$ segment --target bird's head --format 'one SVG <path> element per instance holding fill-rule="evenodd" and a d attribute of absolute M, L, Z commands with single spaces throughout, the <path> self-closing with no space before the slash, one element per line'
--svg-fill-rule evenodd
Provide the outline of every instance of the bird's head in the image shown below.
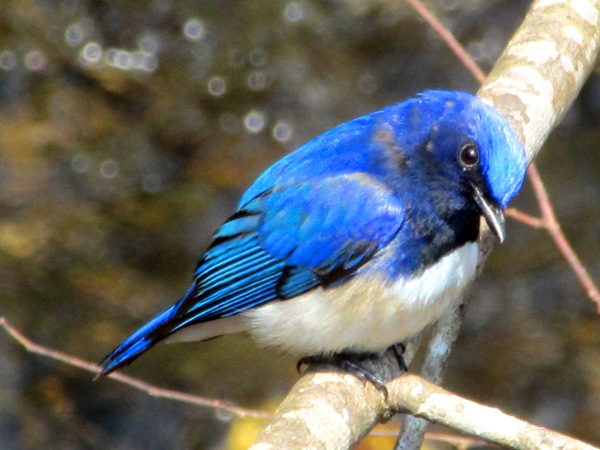
<path fill-rule="evenodd" d="M 420 131 L 412 134 L 419 142 L 421 150 L 435 165 L 437 169 L 443 171 L 442 178 L 459 184 L 474 203 L 500 241 L 504 240 L 504 210 L 509 202 L 520 189 L 525 178 L 527 162 L 523 147 L 505 119 L 492 108 L 471 94 L 453 91 L 427 91 L 407 103 L 408 108 L 405 112 L 404 121 L 409 120 Z"/>

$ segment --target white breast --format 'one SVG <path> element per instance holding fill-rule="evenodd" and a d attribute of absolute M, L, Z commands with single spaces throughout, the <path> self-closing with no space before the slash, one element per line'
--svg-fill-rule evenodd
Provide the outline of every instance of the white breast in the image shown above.
<path fill-rule="evenodd" d="M 478 260 L 478 247 L 476 243 L 469 243 L 443 257 L 440 261 L 417 276 L 392 282 L 382 275 L 361 275 L 338 287 L 326 289 L 316 289 L 306 294 L 287 300 L 273 302 L 242 314 L 252 335 L 265 345 L 279 347 L 285 350 L 303 355 L 309 355 L 347 350 L 371 352 L 380 351 L 417 333 L 440 317 L 449 307 L 454 305 L 475 274 Z"/>

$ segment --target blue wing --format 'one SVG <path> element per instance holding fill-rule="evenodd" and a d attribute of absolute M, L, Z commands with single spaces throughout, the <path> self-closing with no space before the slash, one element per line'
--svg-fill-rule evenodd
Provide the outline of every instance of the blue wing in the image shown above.
<path fill-rule="evenodd" d="M 216 233 L 215 241 L 199 264 L 196 273 L 196 293 L 185 313 L 187 320 L 180 325 L 236 314 L 275 299 L 287 299 L 308 291 L 318 285 L 328 285 L 344 280 L 392 239 L 403 222 L 404 212 L 397 198 L 364 175 L 355 174 L 335 177 L 316 182 L 297 183 L 269 190 L 250 201 Z"/>
<path fill-rule="evenodd" d="M 399 199 L 383 185 L 361 172 L 311 181 L 293 183 L 268 189 L 245 203 L 216 233 L 213 242 L 197 266 L 194 285 L 180 301 L 155 318 L 131 336 L 103 361 L 103 373 L 107 373 L 131 361 L 160 340 L 186 326 L 236 314 L 277 299 L 288 299 L 320 286 L 327 286 L 342 282 L 352 276 L 396 235 L 404 220 L 404 210 Z"/>

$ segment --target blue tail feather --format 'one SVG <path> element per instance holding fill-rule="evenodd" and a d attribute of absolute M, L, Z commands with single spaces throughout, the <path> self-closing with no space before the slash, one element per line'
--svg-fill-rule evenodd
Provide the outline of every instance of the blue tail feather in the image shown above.
<path fill-rule="evenodd" d="M 108 374 L 121 367 L 129 364 L 157 343 L 167 337 L 175 331 L 173 319 L 177 317 L 177 313 L 181 304 L 188 298 L 193 295 L 193 289 L 191 287 L 181 300 L 176 303 L 159 314 L 135 332 L 103 359 L 100 364 L 103 369 L 98 376 L 103 376 Z"/>

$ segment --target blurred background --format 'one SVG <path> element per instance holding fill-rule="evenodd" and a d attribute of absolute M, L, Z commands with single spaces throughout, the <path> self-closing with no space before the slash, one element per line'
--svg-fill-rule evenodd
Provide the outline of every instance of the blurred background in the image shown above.
<path fill-rule="evenodd" d="M 291 1 L 187 0 L 3 0 L 0 17 L 0 313 L 36 342 L 96 362 L 156 312 L 173 303 L 187 288 L 193 268 L 216 227 L 232 213 L 242 192 L 267 165 L 328 128 L 430 88 L 477 90 L 477 84 L 429 27 L 400 0 Z M 600 319 L 576 278 L 546 234 L 509 219 L 507 244 L 496 249 L 475 292 L 445 379 L 447 389 L 600 446 Z M 27 352 L 0 331 L 0 447 L 4 449 L 198 449 L 245 448 L 263 424 L 243 424 L 225 413 L 154 398 L 108 379 L 93 383 L 91 374 Z M 242 335 L 200 343 L 158 346 L 125 371 L 159 385 L 255 408 L 273 408 L 297 378 L 295 360 L 259 348 Z M 600 281 L 600 151 L 600 78 L 596 72 L 537 160 L 566 234 L 594 278 Z M 503 0 L 440 0 L 427 3 L 486 70 L 490 69 L 530 3 Z M 537 216 L 537 208 L 528 185 L 514 205 Z M 392 448 L 393 438 L 372 448 Z"/>

